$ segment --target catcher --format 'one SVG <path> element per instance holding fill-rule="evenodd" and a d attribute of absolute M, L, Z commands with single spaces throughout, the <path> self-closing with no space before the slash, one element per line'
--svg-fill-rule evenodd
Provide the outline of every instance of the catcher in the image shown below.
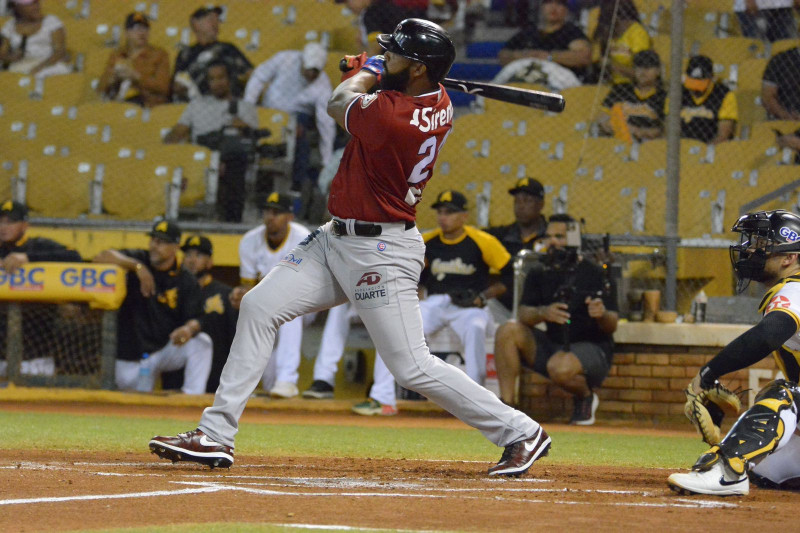
<path fill-rule="evenodd" d="M 769 287 L 759 307 L 764 316 L 759 323 L 730 343 L 702 368 L 686 389 L 687 401 L 685 411 L 711 448 L 699 458 L 689 473 L 675 473 L 668 478 L 668 485 L 680 494 L 748 495 L 751 480 L 758 487 L 786 489 L 795 488 L 800 475 L 800 437 L 797 437 L 800 366 L 800 217 L 785 210 L 752 212 L 739 218 L 731 230 L 741 234 L 740 244 L 731 246 L 731 262 L 738 279 L 737 290 L 742 293 L 752 279 Z M 739 399 L 717 382 L 719 377 L 754 364 L 771 354 L 786 378 L 773 381 L 757 393 L 754 405 L 739 418 L 725 437 L 720 440 L 719 426 L 725 410 L 738 411 Z"/>
<path fill-rule="evenodd" d="M 488 329 L 493 323 L 486 304 L 487 300 L 503 294 L 507 289 L 500 279 L 499 272 L 505 268 L 511 268 L 511 256 L 499 241 L 492 235 L 466 224 L 469 215 L 466 197 L 458 191 L 446 190 L 439 194 L 432 206 L 437 212 L 438 229 L 422 234 L 426 245 L 424 266 L 419 285 L 427 290 L 427 297 L 420 302 L 424 332 L 428 336 L 448 325 L 458 336 L 463 346 L 463 357 L 468 377 L 482 385 L 486 376 L 486 357 L 485 340 Z M 373 386 L 370 391 L 370 399 L 353 407 L 354 412 L 367 415 L 378 414 L 387 415 L 395 414 L 394 380 L 378 356 L 376 362 Z"/>

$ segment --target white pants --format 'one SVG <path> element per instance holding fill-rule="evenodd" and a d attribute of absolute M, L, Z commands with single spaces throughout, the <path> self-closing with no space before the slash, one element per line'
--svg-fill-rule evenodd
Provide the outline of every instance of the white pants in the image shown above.
<path fill-rule="evenodd" d="M 426 338 L 448 325 L 459 338 L 463 347 L 463 356 L 467 375 L 478 384 L 483 384 L 486 377 L 486 355 L 485 342 L 488 329 L 492 324 L 492 319 L 488 309 L 474 307 L 466 308 L 453 305 L 449 296 L 445 294 L 434 294 L 419 303 Z M 377 353 L 373 376 L 374 382 L 369 397 L 383 404 L 396 405 L 395 383 L 391 373 L 387 371 L 385 365 Z"/>
<path fill-rule="evenodd" d="M 313 379 L 324 381 L 334 386 L 338 364 L 344 353 L 346 342 L 350 329 L 350 319 L 355 310 L 351 304 L 343 304 L 329 309 L 322 336 L 319 350 L 315 361 Z"/>
<path fill-rule="evenodd" d="M 211 367 L 213 347 L 211 338 L 205 333 L 201 332 L 183 345 L 178 346 L 170 342 L 160 350 L 149 355 L 149 365 L 151 369 L 148 390 L 152 391 L 156 377 L 163 372 L 184 368 L 184 383 L 180 391 L 186 394 L 204 394 Z M 135 390 L 138 382 L 141 361 L 134 361 L 116 360 L 116 385 L 119 390 Z"/>
<path fill-rule="evenodd" d="M 278 330 L 276 346 L 273 351 L 271 364 L 265 369 L 262 375 L 262 382 L 264 390 L 270 390 L 276 382 L 286 382 L 296 384 L 299 376 L 298 371 L 300 363 L 304 317 L 301 316 L 283 324 Z"/>
<path fill-rule="evenodd" d="M 220 443 L 233 446 L 239 419 L 250 396 L 259 382 L 268 363 L 278 328 L 284 323 L 304 314 L 330 308 L 350 300 L 354 304 L 372 339 L 388 368 L 401 385 L 422 394 L 470 425 L 478 429 L 493 443 L 502 446 L 533 436 L 540 426 L 523 413 L 504 404 L 492 393 L 471 380 L 462 372 L 431 355 L 426 344 L 417 294 L 417 284 L 423 266 L 425 245 L 416 227 L 406 230 L 403 223 L 382 223 L 382 233 L 379 237 L 336 236 L 331 231 L 332 223 L 326 223 L 294 249 L 292 261 L 282 261 L 257 285 L 244 296 L 241 305 L 236 334 L 215 397 L 214 405 L 204 411 L 199 428 Z M 347 220 L 345 226 L 352 229 L 354 221 Z"/>

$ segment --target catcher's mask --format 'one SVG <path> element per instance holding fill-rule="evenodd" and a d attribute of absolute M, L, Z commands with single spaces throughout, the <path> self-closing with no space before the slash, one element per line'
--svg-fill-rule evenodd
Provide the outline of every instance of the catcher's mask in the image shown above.
<path fill-rule="evenodd" d="M 733 226 L 732 231 L 740 233 L 740 244 L 730 246 L 730 256 L 733 269 L 737 276 L 737 292 L 742 293 L 749 284 L 750 280 L 763 281 L 763 273 L 768 257 L 773 254 L 791 253 L 800 252 L 800 217 L 786 210 L 773 210 L 756 212 L 741 216 Z"/>

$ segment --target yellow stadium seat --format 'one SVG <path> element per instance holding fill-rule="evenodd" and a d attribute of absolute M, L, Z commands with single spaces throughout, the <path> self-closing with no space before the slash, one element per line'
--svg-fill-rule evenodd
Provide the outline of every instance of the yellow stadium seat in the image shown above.
<path fill-rule="evenodd" d="M 746 130 L 751 131 L 754 124 L 767 120 L 766 111 L 761 102 L 761 94 L 760 90 L 737 90 L 736 93 L 739 119 L 737 123 L 737 137 L 741 137 Z M 748 133 L 748 137 L 752 136 Z"/>
<path fill-rule="evenodd" d="M 83 99 L 84 94 L 86 87 L 86 81 L 83 73 L 74 73 L 70 74 L 47 77 L 44 81 L 44 90 L 42 94 L 41 99 L 49 104 L 71 106 L 79 104 Z"/>
<path fill-rule="evenodd" d="M 594 119 L 599 111 L 608 90 L 606 86 L 598 85 L 582 85 L 582 86 L 564 89 L 561 93 L 565 100 L 565 108 L 563 112 L 558 115 L 559 120 L 566 124 L 565 131 L 574 130 L 576 124 L 587 123 Z"/>
<path fill-rule="evenodd" d="M 170 145 L 154 144 L 146 149 L 145 158 L 151 162 L 167 165 L 173 168 L 181 167 L 183 179 L 180 201 L 180 206 L 193 206 L 200 202 L 204 201 L 206 192 L 206 180 L 207 174 L 210 170 L 212 152 L 207 147 L 191 144 L 174 144 Z"/>
<path fill-rule="evenodd" d="M 62 218 L 75 218 L 89 213 L 90 207 L 90 185 L 94 177 L 94 166 L 90 159 L 77 156 L 69 156 L 61 158 L 35 158 L 28 160 L 25 200 L 32 211 L 39 216 Z"/>
<path fill-rule="evenodd" d="M 800 46 L 800 39 L 782 39 L 770 43 L 769 47 L 770 53 L 770 57 L 774 56 L 780 53 L 793 48 Z"/>
<path fill-rule="evenodd" d="M 717 76 L 725 78 L 728 74 L 728 67 L 732 64 L 741 64 L 744 60 L 762 57 L 764 53 L 764 45 L 760 40 L 746 37 L 727 37 L 729 38 L 711 39 L 701 42 L 699 49 L 699 54 L 705 55 L 712 59 L 715 65 L 714 69 Z"/>
<path fill-rule="evenodd" d="M 147 131 L 147 136 L 152 138 L 153 142 L 160 142 L 163 137 L 172 127 L 176 125 L 186 108 L 187 104 L 163 104 L 143 111 L 142 118 L 142 125 Z"/>
<path fill-rule="evenodd" d="M 257 107 L 259 128 L 265 128 L 271 130 L 271 135 L 260 141 L 265 144 L 278 144 L 287 142 L 289 138 L 294 136 L 296 131 L 296 125 L 295 118 L 287 112 L 271 108 Z"/>
<path fill-rule="evenodd" d="M 763 58 L 754 58 L 744 60 L 736 65 L 736 89 L 741 90 L 745 90 L 760 91 L 761 87 L 763 74 L 768 60 Z M 729 79 L 732 69 L 729 65 Z"/>
<path fill-rule="evenodd" d="M 36 87 L 36 82 L 32 76 L 25 75 L 9 72 L 0 72 L 0 103 L 5 104 L 17 101 L 23 101 L 30 98 Z"/>
<path fill-rule="evenodd" d="M 173 175 L 173 169 L 168 165 L 153 164 L 148 158 L 143 160 L 127 158 L 106 162 L 104 171 L 102 200 L 104 212 L 116 218 L 139 220 L 151 220 L 157 216 L 166 215 L 167 199 Z"/>

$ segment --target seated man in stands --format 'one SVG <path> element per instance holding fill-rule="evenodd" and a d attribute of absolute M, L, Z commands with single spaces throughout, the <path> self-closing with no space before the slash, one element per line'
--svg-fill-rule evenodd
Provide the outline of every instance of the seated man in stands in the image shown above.
<path fill-rule="evenodd" d="M 658 138 L 663 135 L 664 128 L 666 93 L 661 83 L 660 62 L 658 54 L 652 50 L 637 52 L 633 59 L 634 73 L 634 82 L 613 85 L 602 104 L 602 110 L 597 122 L 602 133 L 614 136 L 628 142 Z"/>
<path fill-rule="evenodd" d="M 761 94 L 763 104 L 768 114 L 769 118 L 783 120 L 800 120 L 800 47 L 795 47 L 775 55 L 769 61 L 763 75 Z"/>
<path fill-rule="evenodd" d="M 336 122 L 327 114 L 327 103 L 332 93 L 331 83 L 324 69 L 328 55 L 326 50 L 321 44 L 310 42 L 301 50 L 285 50 L 277 53 L 256 68 L 246 86 L 244 100 L 254 105 L 259 103 L 266 108 L 279 109 L 295 115 L 297 119 L 297 128 L 295 154 L 292 181 L 294 190 L 301 190 L 303 183 L 316 183 L 316 176 L 312 174 L 310 163 L 311 145 L 309 139 L 309 130 L 315 127 L 319 135 L 319 152 L 322 165 L 326 165 L 330 161 L 336 134 Z"/>
<path fill-rule="evenodd" d="M 46 237 L 32 237 L 28 235 L 28 209 L 25 204 L 7 199 L 0 206 L 0 265 L 6 274 L 13 274 L 30 262 L 81 262 L 82 258 L 76 251 Z M 55 371 L 56 363 L 51 355 L 42 352 L 48 347 L 40 342 L 42 334 L 53 335 L 58 315 L 59 308 L 49 304 L 37 304 L 29 303 L 22 308 L 23 368 L 24 373 L 52 375 Z M 7 306 L 3 305 L 0 310 L 0 354 L 5 358 L 6 348 L 6 326 Z M 5 374 L 5 361 L 0 359 L 0 374 Z"/>
<path fill-rule="evenodd" d="M 127 271 L 127 295 L 118 313 L 116 384 L 120 390 L 152 391 L 157 373 L 184 368 L 184 382 L 181 391 L 187 394 L 204 394 L 212 362 L 212 342 L 210 337 L 201 331 L 201 291 L 194 274 L 182 268 L 177 256 L 182 231 L 175 222 L 161 220 L 155 222 L 150 233 L 149 249 L 110 249 L 102 251 L 92 260 L 96 263 L 108 263 L 118 265 Z M 142 366 L 149 370 L 142 383 L 140 372 Z"/>
<path fill-rule="evenodd" d="M 190 18 L 190 26 L 196 38 L 195 44 L 181 50 L 176 60 L 172 81 L 173 100 L 180 102 L 191 100 L 201 95 L 208 95 L 211 91 L 208 76 L 208 68 L 211 63 L 221 62 L 227 65 L 231 81 L 231 92 L 238 97 L 242 97 L 244 86 L 253 68 L 252 64 L 236 46 L 230 43 L 218 41 L 219 29 L 219 17 L 223 9 L 217 6 L 212 8 L 201 7 L 194 11 Z"/>
<path fill-rule="evenodd" d="M 722 83 L 714 80 L 712 60 L 706 56 L 696 55 L 689 60 L 682 92 L 681 113 L 681 137 L 695 139 L 711 144 L 715 144 L 732 139 L 738 119 L 738 107 L 735 94 Z M 665 102 L 665 113 L 668 108 Z"/>
<path fill-rule="evenodd" d="M 144 107 L 150 107 L 168 102 L 170 87 L 170 71 L 168 53 L 162 48 L 149 45 L 150 22 L 144 13 L 135 12 L 128 15 L 125 20 L 125 45 L 111 53 L 99 81 L 97 92 L 106 98 L 135 103 Z"/>
<path fill-rule="evenodd" d="M 177 123 L 164 138 L 164 142 L 168 144 L 190 141 L 219 151 L 222 164 L 218 189 L 217 206 L 224 221 L 240 222 L 244 206 L 245 178 L 246 170 L 255 149 L 252 130 L 258 127 L 258 116 L 255 106 L 238 98 L 232 94 L 228 66 L 222 62 L 215 62 L 208 65 L 208 82 L 212 94 L 195 99 L 189 103 Z"/>
<path fill-rule="evenodd" d="M 574 24 L 566 20 L 569 13 L 566 0 L 542 0 L 539 28 L 525 28 L 512 37 L 498 55 L 499 62 L 504 65 L 519 59 L 532 58 L 553 62 L 569 69 L 581 80 L 585 76 L 587 67 L 591 65 L 591 47 L 588 37 Z"/>
<path fill-rule="evenodd" d="M 462 355 L 467 376 L 482 385 L 486 376 L 486 337 L 493 325 L 492 317 L 486 306 L 488 300 L 499 296 L 507 290 L 500 275 L 503 270 L 511 268 L 511 256 L 499 241 L 490 234 L 466 224 L 469 215 L 466 197 L 458 191 L 446 190 L 439 194 L 432 206 L 437 212 L 438 229 L 423 234 L 425 245 L 425 263 L 419 283 L 420 289 L 428 294 L 419 302 L 424 332 L 427 337 L 448 326 L 458 335 L 463 348 Z M 395 380 L 377 353 L 376 355 L 374 381 L 367 401 L 355 405 L 351 410 L 360 415 L 393 415 L 397 413 L 395 395 Z"/>
<path fill-rule="evenodd" d="M 69 57 L 66 44 L 66 33 L 62 22 L 55 15 L 44 15 L 41 10 L 40 0 L 10 0 L 9 4 L 13 15 L 0 29 L 0 70 L 7 69 L 12 72 L 30 75 L 41 78 L 54 75 L 66 74 L 72 72 L 72 67 L 68 62 Z"/>
<path fill-rule="evenodd" d="M 531 270 L 526 279 L 518 318 L 509 321 L 499 327 L 495 335 L 495 360 L 502 401 L 511 405 L 516 404 L 516 384 L 523 367 L 547 377 L 574 396 L 574 409 L 570 424 L 593 425 L 599 401 L 595 389 L 600 386 L 610 370 L 613 356 L 613 334 L 616 329 L 618 318 L 615 292 L 604 276 L 603 269 L 580 255 L 580 240 L 577 222 L 567 214 L 551 215 L 545 238 L 547 252 L 540 268 Z M 545 322 L 545 332 L 534 326 Z"/>
<path fill-rule="evenodd" d="M 356 15 L 358 28 L 354 30 L 358 35 L 357 40 L 369 56 L 383 54 L 383 49 L 377 44 L 376 36 L 383 33 L 392 33 L 398 23 L 407 18 L 426 18 L 426 9 L 405 6 L 403 2 L 392 0 L 335 0 L 336 3 L 345 3 L 350 11 Z"/>

